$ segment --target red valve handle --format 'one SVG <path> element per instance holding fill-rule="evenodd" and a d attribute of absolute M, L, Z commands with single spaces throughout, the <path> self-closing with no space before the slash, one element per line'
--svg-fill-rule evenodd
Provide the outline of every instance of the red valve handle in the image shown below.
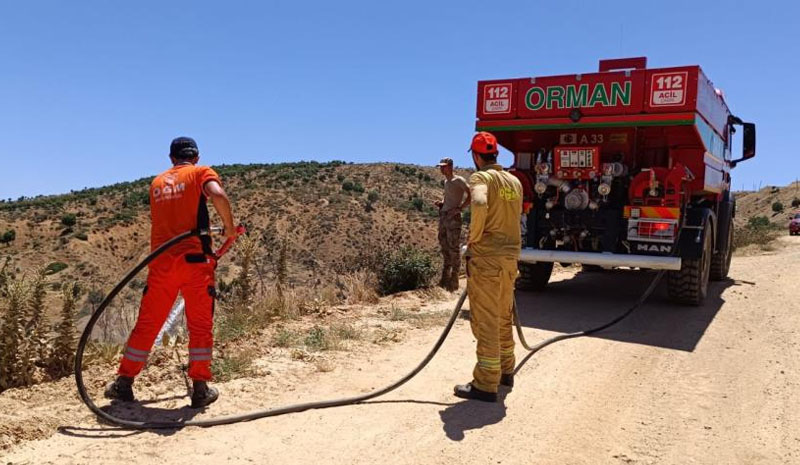
<path fill-rule="evenodd" d="M 222 245 L 214 254 L 218 261 L 222 256 L 226 254 L 233 244 L 237 238 L 228 238 Z M 242 235 L 246 233 L 246 228 L 242 225 L 236 226 L 237 237 Z"/>

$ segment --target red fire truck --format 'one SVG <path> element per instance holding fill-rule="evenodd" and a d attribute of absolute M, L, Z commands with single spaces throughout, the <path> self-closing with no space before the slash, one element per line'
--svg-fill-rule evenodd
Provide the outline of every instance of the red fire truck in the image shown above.
<path fill-rule="evenodd" d="M 699 66 L 646 69 L 646 57 L 602 60 L 596 73 L 484 81 L 478 82 L 477 130 L 494 133 L 500 144 L 515 155 L 511 170 L 524 187 L 523 241 L 518 289 L 543 290 L 550 277 L 554 262 L 582 264 L 585 269 L 619 267 L 668 270 L 668 294 L 678 302 L 699 306 L 706 297 L 709 280 L 724 280 L 731 262 L 735 201 L 730 191 L 730 171 L 737 163 L 755 156 L 755 126 L 731 114 L 720 90 L 714 87 Z M 742 128 L 742 156 L 734 160 L 731 155 L 732 141 L 737 128 Z"/>

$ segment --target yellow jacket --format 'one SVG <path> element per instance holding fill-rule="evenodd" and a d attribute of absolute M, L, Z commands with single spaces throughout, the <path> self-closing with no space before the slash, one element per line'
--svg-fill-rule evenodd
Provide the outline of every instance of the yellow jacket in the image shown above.
<path fill-rule="evenodd" d="M 471 215 L 469 232 L 467 256 L 474 257 L 501 256 L 519 258 L 521 243 L 522 185 L 516 177 L 504 171 L 500 165 L 494 164 L 484 167 L 470 176 L 470 186 L 472 199 L 470 209 Z"/>

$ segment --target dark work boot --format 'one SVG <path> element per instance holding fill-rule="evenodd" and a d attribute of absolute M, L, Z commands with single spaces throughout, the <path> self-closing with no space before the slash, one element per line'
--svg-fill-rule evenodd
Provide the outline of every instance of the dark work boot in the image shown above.
<path fill-rule="evenodd" d="M 501 385 L 509 387 L 513 387 L 514 385 L 514 375 L 513 373 L 509 373 L 507 374 L 503 374 L 501 375 L 500 384 Z"/>
<path fill-rule="evenodd" d="M 457 397 L 467 399 L 472 399 L 487 402 L 497 402 L 497 394 L 495 393 L 484 391 L 474 387 L 471 383 L 463 385 L 456 385 L 454 389 L 454 395 Z"/>
<path fill-rule="evenodd" d="M 220 395 L 216 388 L 208 386 L 207 382 L 203 381 L 194 381 L 193 385 L 191 401 L 191 408 L 196 408 L 196 409 L 205 407 L 216 401 Z"/>
<path fill-rule="evenodd" d="M 133 393 L 132 386 L 134 379 L 129 377 L 118 376 L 116 380 L 108 384 L 105 389 L 104 396 L 109 399 L 130 402 L 136 401 Z"/>

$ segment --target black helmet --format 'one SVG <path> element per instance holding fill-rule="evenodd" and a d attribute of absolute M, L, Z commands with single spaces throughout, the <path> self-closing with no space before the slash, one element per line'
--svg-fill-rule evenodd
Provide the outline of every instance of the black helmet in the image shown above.
<path fill-rule="evenodd" d="M 173 139 L 170 145 L 170 157 L 178 159 L 190 159 L 200 155 L 195 140 L 189 137 L 179 137 L 174 139 Z"/>

